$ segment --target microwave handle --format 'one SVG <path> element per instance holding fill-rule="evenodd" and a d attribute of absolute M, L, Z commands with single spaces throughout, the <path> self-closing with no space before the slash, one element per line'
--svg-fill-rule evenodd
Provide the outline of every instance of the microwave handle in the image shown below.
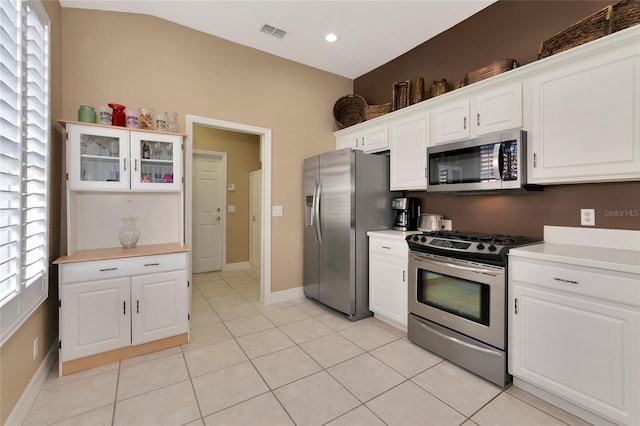
<path fill-rule="evenodd" d="M 502 145 L 502 143 L 496 143 L 494 146 L 492 159 L 492 163 L 494 178 L 497 180 L 502 180 L 500 162 L 500 153 Z"/>

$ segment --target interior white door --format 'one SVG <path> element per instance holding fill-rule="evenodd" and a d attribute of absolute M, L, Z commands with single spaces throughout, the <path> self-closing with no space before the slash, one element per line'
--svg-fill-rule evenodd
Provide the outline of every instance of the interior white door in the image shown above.
<path fill-rule="evenodd" d="M 222 258 L 224 215 L 222 199 L 223 189 L 223 160 L 221 156 L 195 154 L 193 164 L 193 272 L 198 273 L 222 270 Z"/>
<path fill-rule="evenodd" d="M 261 211 L 262 185 L 262 170 L 257 170 L 250 173 L 250 260 L 250 264 L 257 267 L 260 267 L 261 249 Z"/>

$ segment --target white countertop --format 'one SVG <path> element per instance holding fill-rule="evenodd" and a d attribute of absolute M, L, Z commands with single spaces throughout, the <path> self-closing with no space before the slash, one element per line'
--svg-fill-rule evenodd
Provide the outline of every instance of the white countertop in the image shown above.
<path fill-rule="evenodd" d="M 389 238 L 401 240 L 406 240 L 407 236 L 415 234 L 420 234 L 420 231 L 408 231 L 386 230 L 381 230 L 377 231 L 368 231 L 366 235 L 383 238 Z"/>
<path fill-rule="evenodd" d="M 545 242 L 509 250 L 509 256 L 519 257 L 558 262 L 635 274 L 640 274 L 640 235 L 640 231 L 625 230 L 592 229 L 561 227 L 545 227 Z"/>

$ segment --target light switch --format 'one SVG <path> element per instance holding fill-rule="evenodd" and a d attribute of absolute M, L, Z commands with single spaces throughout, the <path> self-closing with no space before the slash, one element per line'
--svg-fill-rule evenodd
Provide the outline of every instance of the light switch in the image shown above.
<path fill-rule="evenodd" d="M 227 186 L 227 190 L 230 192 L 235 191 L 235 184 L 231 183 L 230 182 Z"/>
<path fill-rule="evenodd" d="M 272 205 L 272 216 L 275 217 L 279 217 L 283 216 L 283 206 L 278 206 L 274 205 L 273 207 Z"/>
<path fill-rule="evenodd" d="M 232 213 L 236 212 L 236 206 L 234 205 L 228 205 L 228 212 Z"/>

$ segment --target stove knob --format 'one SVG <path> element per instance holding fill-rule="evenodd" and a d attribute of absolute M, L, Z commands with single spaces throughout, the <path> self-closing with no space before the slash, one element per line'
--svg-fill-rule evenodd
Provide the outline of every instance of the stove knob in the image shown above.
<path fill-rule="evenodd" d="M 414 235 L 413 238 L 414 241 L 418 241 L 419 240 L 419 236 L 418 235 Z"/>
<path fill-rule="evenodd" d="M 496 251 L 497 247 L 493 244 L 492 244 L 488 246 L 488 250 L 492 252 L 495 251 Z"/>
<path fill-rule="evenodd" d="M 423 236 L 423 237 L 420 238 L 421 243 L 422 242 L 426 242 L 427 238 Z"/>
<path fill-rule="evenodd" d="M 481 250 L 485 248 L 484 244 L 482 243 L 478 243 L 476 247 L 477 249 Z"/>

